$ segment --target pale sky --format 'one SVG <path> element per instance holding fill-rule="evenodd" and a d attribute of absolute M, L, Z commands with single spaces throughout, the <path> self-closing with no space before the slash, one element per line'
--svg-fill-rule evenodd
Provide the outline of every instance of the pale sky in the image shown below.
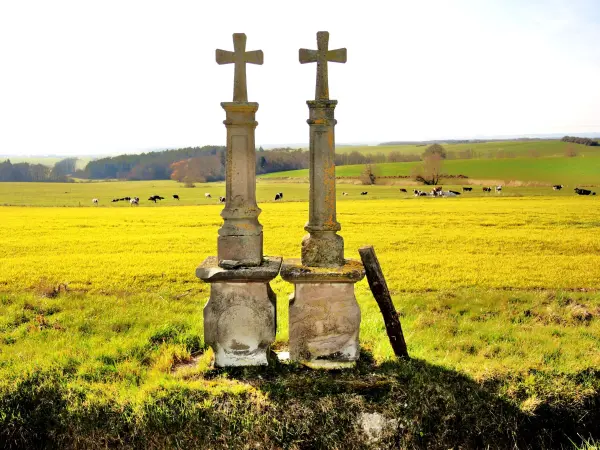
<path fill-rule="evenodd" d="M 256 145 L 308 142 L 308 109 L 305 102 L 314 96 L 316 64 L 298 64 L 298 48 L 316 48 L 316 31 L 330 31 L 330 49 L 347 47 L 347 64 L 329 63 L 330 97 L 338 100 L 336 142 L 349 143 L 551 133 L 600 132 L 600 2 L 596 0 L 518 0 L 266 1 L 169 1 L 7 0 L 0 3 L 0 154 L 55 154 L 68 155 L 107 154 L 225 143 L 224 113 L 219 102 L 232 100 L 234 66 L 215 63 L 215 49 L 233 50 L 232 33 L 247 33 L 247 50 L 264 50 L 264 66 L 247 65 L 249 101 L 258 101 Z"/>

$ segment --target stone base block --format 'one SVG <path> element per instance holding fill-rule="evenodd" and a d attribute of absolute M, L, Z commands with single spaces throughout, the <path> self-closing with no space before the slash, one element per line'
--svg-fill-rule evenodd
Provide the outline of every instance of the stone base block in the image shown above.
<path fill-rule="evenodd" d="M 197 270 L 197 276 L 207 282 L 211 283 L 211 291 L 210 298 L 204 309 L 204 330 L 205 342 L 213 348 L 216 367 L 267 365 L 271 345 L 275 338 L 276 330 L 276 296 L 267 282 L 277 276 L 282 258 L 265 258 L 261 266 L 228 270 L 216 266 L 217 259 L 210 256 Z"/>
<path fill-rule="evenodd" d="M 257 266 L 261 265 L 263 258 L 263 234 L 254 235 L 218 236 L 218 240 L 217 244 L 218 250 L 218 260 L 220 266 L 223 261 L 235 261 L 241 266 Z"/>
<path fill-rule="evenodd" d="M 302 264 L 311 267 L 329 267 L 342 266 L 345 264 L 344 255 L 344 242 L 342 237 L 332 232 L 323 232 L 319 233 L 312 233 L 305 236 L 302 241 L 301 254 Z"/>
<path fill-rule="evenodd" d="M 364 270 L 359 261 L 346 261 L 345 265 L 338 269 L 313 268 L 301 266 L 298 260 L 285 260 L 281 274 L 284 279 L 295 284 L 295 293 L 290 297 L 289 320 L 289 339 L 290 359 L 314 368 L 335 369 L 352 367 L 360 355 L 359 334 L 361 313 L 354 294 L 354 284 L 364 277 Z"/>

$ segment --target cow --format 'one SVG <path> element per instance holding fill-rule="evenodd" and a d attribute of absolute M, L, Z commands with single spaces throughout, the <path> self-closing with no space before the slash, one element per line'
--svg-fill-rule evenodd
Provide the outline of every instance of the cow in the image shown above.
<path fill-rule="evenodd" d="M 349 194 L 346 192 L 342 192 L 343 197 L 344 196 L 347 196 Z"/>
<path fill-rule="evenodd" d="M 130 204 L 130 206 L 139 206 L 139 198 L 135 197 L 129 200 Z"/>
<path fill-rule="evenodd" d="M 413 191 L 415 196 L 426 196 L 429 195 L 425 192 L 420 190 L 414 189 Z"/>
<path fill-rule="evenodd" d="M 172 197 L 174 198 L 172 199 L 180 200 L 179 196 L 176 194 L 175 193 Z"/>
<path fill-rule="evenodd" d="M 278 194 L 281 200 L 282 198 L 283 200 L 283 192 L 279 192 Z"/>
<path fill-rule="evenodd" d="M 462 188 L 463 192 L 470 192 L 474 189 L 471 187 L 464 187 Z"/>
<path fill-rule="evenodd" d="M 369 193 L 366 191 L 364 191 L 359 194 L 361 195 L 366 195 Z"/>
<path fill-rule="evenodd" d="M 93 204 L 97 206 L 98 206 L 99 202 L 99 201 L 97 198 L 93 198 L 92 201 Z"/>
<path fill-rule="evenodd" d="M 205 198 L 211 198 L 211 194 L 209 193 L 205 193 L 204 196 L 205 194 Z"/>
<path fill-rule="evenodd" d="M 226 197 L 224 197 L 220 196 L 219 198 L 219 202 L 221 203 L 225 203 L 226 201 Z"/>
<path fill-rule="evenodd" d="M 158 200 L 162 200 L 165 198 L 158 195 L 155 195 L 148 198 L 149 201 L 154 201 L 155 204 L 157 201 Z"/>
<path fill-rule="evenodd" d="M 120 200 L 118 199 L 114 199 L 110 202 L 117 202 Z"/>
<path fill-rule="evenodd" d="M 553 190 L 558 191 L 562 190 L 564 186 L 562 185 L 553 185 Z"/>
<path fill-rule="evenodd" d="M 124 199 L 122 200 L 126 201 L 130 201 L 131 199 L 131 197 L 124 197 Z"/>
<path fill-rule="evenodd" d="M 592 191 L 584 189 L 576 188 L 575 187 L 575 192 L 579 195 L 587 195 L 585 196 L 591 195 L 595 195 L 595 193 L 592 193 Z"/>
<path fill-rule="evenodd" d="M 502 191 L 502 186 L 496 186 L 495 189 L 496 193 L 501 193 Z"/>
<path fill-rule="evenodd" d="M 492 190 L 492 188 L 490 187 L 483 187 L 483 192 L 491 192 Z"/>
<path fill-rule="evenodd" d="M 448 192 L 446 193 L 453 194 L 456 196 L 460 196 L 461 194 L 460 192 L 456 191 L 448 190 L 450 191 L 446 191 Z"/>
<path fill-rule="evenodd" d="M 278 192 L 275 196 L 275 199 L 274 200 L 276 201 L 281 199 L 281 197 L 279 193 Z"/>
<path fill-rule="evenodd" d="M 400 188 L 400 192 L 408 193 L 407 192 L 407 190 L 403 188 Z"/>

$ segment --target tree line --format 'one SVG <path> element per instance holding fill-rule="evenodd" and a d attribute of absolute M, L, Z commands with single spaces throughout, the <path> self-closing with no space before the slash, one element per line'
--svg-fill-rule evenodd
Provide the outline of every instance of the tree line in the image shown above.
<path fill-rule="evenodd" d="M 561 140 L 561 141 L 566 142 L 580 144 L 588 146 L 598 146 L 598 142 L 594 140 L 589 138 L 570 136 L 564 136 Z"/>
<path fill-rule="evenodd" d="M 69 175 L 76 171 L 76 166 L 77 158 L 67 158 L 55 163 L 53 167 L 42 164 L 35 164 L 23 162 L 14 164 L 8 159 L 0 163 L 0 182 L 66 182 L 70 181 Z"/>

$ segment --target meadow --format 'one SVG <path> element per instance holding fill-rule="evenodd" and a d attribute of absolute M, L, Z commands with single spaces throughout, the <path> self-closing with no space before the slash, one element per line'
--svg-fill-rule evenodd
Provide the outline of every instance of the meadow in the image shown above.
<path fill-rule="evenodd" d="M 555 156 L 532 158 L 479 159 L 447 160 L 443 162 L 442 173 L 450 175 L 464 175 L 472 179 L 478 180 L 477 183 L 486 183 L 480 180 L 495 180 L 504 184 L 516 181 L 537 183 L 546 185 L 563 184 L 573 188 L 577 186 L 596 185 L 600 182 L 600 150 L 596 153 L 588 156 L 567 157 Z M 421 162 L 398 162 L 377 164 L 373 165 L 376 176 L 411 176 L 414 169 Z M 266 179 L 296 178 L 303 179 L 308 179 L 308 169 L 273 173 L 260 176 Z M 364 169 L 364 164 L 340 166 L 336 167 L 336 176 L 341 177 L 359 177 Z"/>
<path fill-rule="evenodd" d="M 497 156 L 503 152 L 512 154 L 516 157 L 529 157 L 534 153 L 539 156 L 543 157 L 556 156 L 564 156 L 565 152 L 569 145 L 568 143 L 557 140 L 539 140 L 521 141 L 513 140 L 511 141 L 499 141 L 462 143 L 458 144 L 446 143 L 440 144 L 449 152 L 463 152 L 467 150 L 472 150 L 485 158 Z M 419 144 L 421 145 L 405 145 L 337 146 L 336 153 L 349 153 L 357 151 L 363 154 L 397 152 L 407 155 L 421 155 L 428 145 Z M 575 148 L 580 155 L 591 156 L 598 154 L 600 151 L 597 147 L 588 147 L 574 143 L 572 148 Z"/>
<path fill-rule="evenodd" d="M 203 205 L 217 205 L 219 196 L 225 196 L 225 183 L 197 183 L 195 188 L 186 188 L 182 184 L 167 180 L 149 181 L 113 181 L 82 183 L 0 183 L 0 206 L 85 207 L 92 206 L 92 198 L 99 198 L 99 208 L 132 208 L 128 201 L 112 202 L 114 198 L 135 197 L 140 197 L 140 207 L 186 206 Z M 398 199 L 413 200 L 412 190 L 421 186 L 408 179 L 394 180 L 394 185 L 375 185 L 365 186 L 353 179 L 346 180 L 340 179 L 338 183 L 337 196 L 338 201 L 364 201 L 376 199 Z M 292 178 L 285 180 L 259 178 L 257 182 L 256 199 L 261 204 L 274 202 L 276 193 L 284 192 L 284 202 L 308 202 L 309 183 L 301 178 Z M 504 187 L 501 197 L 546 196 L 558 196 L 573 197 L 575 194 L 570 186 L 561 191 L 554 191 L 548 186 L 529 186 L 524 182 L 525 186 Z M 472 192 L 464 194 L 464 198 L 481 197 L 488 198 L 491 194 L 484 194 L 480 186 L 474 186 Z M 156 203 L 148 200 L 151 195 L 162 195 L 165 199 Z M 462 190 L 462 185 L 444 184 L 444 189 Z M 360 192 L 367 190 L 369 196 L 361 196 Z M 400 188 L 407 188 L 407 193 L 400 192 Z M 180 200 L 172 199 L 174 194 L 178 195 Z M 205 193 L 211 193 L 211 198 L 205 197 Z M 349 196 L 343 196 L 344 191 Z"/>
<path fill-rule="evenodd" d="M 397 187 L 375 185 L 367 198 L 357 195 L 362 186 L 340 185 L 338 191 L 352 190 L 337 206 L 348 258 L 358 258 L 357 247 L 374 244 L 400 315 L 412 361 L 398 361 L 393 357 L 380 313 L 364 279 L 356 288 L 362 312 L 360 362 L 355 370 L 323 373 L 275 362 L 267 369 L 216 370 L 210 367 L 211 350 L 203 344 L 202 311 L 210 290 L 194 276 L 195 267 L 215 252 L 220 206 L 202 196 L 207 189 L 219 195 L 222 185 L 206 185 L 184 190 L 174 182 L 114 183 L 78 183 L 68 195 L 65 185 L 44 184 L 44 191 L 10 183 L 0 184 L 0 203 L 24 205 L 0 208 L 0 441 L 7 447 L 46 446 L 99 448 L 109 446 L 156 448 L 214 447 L 329 448 L 346 441 L 350 448 L 450 448 L 552 448 L 576 445 L 600 436 L 600 207 L 600 197 L 579 197 L 542 188 L 516 188 L 509 194 L 441 199 L 416 198 L 399 194 Z M 259 182 L 258 199 L 271 200 L 275 192 L 286 191 L 285 202 L 262 201 L 260 219 L 265 231 L 265 254 L 298 257 L 307 211 L 305 183 Z M 91 197 L 108 198 L 135 191 L 166 194 L 169 188 L 182 195 L 182 200 L 138 208 L 102 202 L 100 207 L 91 206 Z M 375 411 L 398 422 L 378 443 L 369 442 L 356 424 L 359 413 Z M 292 287 L 278 278 L 271 284 L 278 298 L 278 329 L 275 350 L 287 349 L 287 299 Z"/>

